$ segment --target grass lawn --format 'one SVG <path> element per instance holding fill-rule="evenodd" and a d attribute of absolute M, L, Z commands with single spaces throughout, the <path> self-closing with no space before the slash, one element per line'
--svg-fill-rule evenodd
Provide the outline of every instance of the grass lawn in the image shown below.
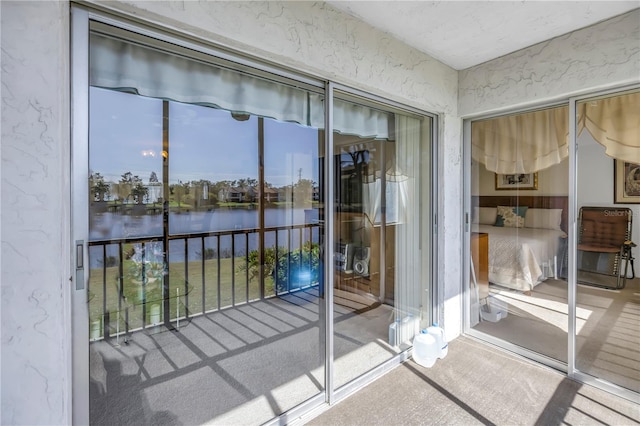
<path fill-rule="evenodd" d="M 235 298 L 235 304 L 246 302 L 248 293 L 248 300 L 260 299 L 259 279 L 256 277 L 248 281 L 245 268 L 246 258 L 242 257 L 220 259 L 219 272 L 217 259 L 202 260 L 184 262 L 171 263 L 169 267 L 169 286 L 170 318 L 183 317 L 187 306 L 190 314 L 203 313 L 203 298 L 205 311 L 232 306 Z M 125 328 L 125 316 L 128 310 L 129 329 L 142 328 L 143 308 L 142 303 L 143 293 L 146 293 L 146 324 L 160 323 L 163 308 L 162 297 L 162 277 L 150 278 L 143 290 L 142 283 L 124 274 L 123 283 L 124 298 L 119 301 L 119 274 L 117 265 L 104 268 L 95 268 L 90 270 L 89 294 L 90 339 L 103 336 L 102 323 L 103 306 L 106 292 L 106 312 L 108 312 L 110 333 L 123 332 Z M 265 277 L 265 296 L 275 295 L 273 277 Z M 132 260 L 124 260 L 123 270 L 127 271 L 132 265 Z M 102 287 L 106 282 L 106 290 Z M 220 296 L 218 301 L 218 285 Z"/>

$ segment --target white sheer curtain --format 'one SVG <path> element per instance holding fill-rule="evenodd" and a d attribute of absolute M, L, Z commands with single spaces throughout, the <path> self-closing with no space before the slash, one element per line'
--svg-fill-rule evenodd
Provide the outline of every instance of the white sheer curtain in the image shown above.
<path fill-rule="evenodd" d="M 420 205 L 419 186 L 421 169 L 420 164 L 420 152 L 421 120 L 396 114 L 395 127 L 396 132 L 395 153 L 395 160 L 392 170 L 387 171 L 387 185 L 392 187 L 395 193 L 392 199 L 387 199 L 388 210 L 396 210 L 395 233 L 395 284 L 394 293 L 396 312 L 396 319 L 409 323 L 409 326 L 403 329 L 402 341 L 410 340 L 418 329 L 420 319 L 421 289 L 421 263 L 420 242 L 421 238 L 420 227 Z"/>
<path fill-rule="evenodd" d="M 561 107 L 495 118 L 472 123 L 472 153 L 473 159 L 480 162 L 486 166 L 487 170 L 501 174 L 532 173 L 559 163 L 568 156 L 568 107 Z"/>
<path fill-rule="evenodd" d="M 387 173 L 387 179 L 385 185 L 386 213 L 386 224 L 392 224 L 403 223 L 405 216 L 405 207 L 409 202 L 409 198 L 406 179 L 396 181 L 394 176 Z M 382 180 L 378 178 L 373 182 L 364 185 L 363 203 L 364 211 L 372 225 L 381 225 L 381 208 Z"/>
<path fill-rule="evenodd" d="M 181 55 L 162 45 L 150 47 L 92 32 L 90 40 L 91 45 L 90 66 L 90 85 L 98 87 L 126 91 L 145 96 L 219 108 L 238 113 L 248 113 L 284 121 L 290 121 L 317 128 L 324 128 L 324 108 L 322 95 L 215 65 L 196 58 Z M 389 123 L 392 115 L 378 110 L 336 99 L 334 103 L 334 131 L 365 137 L 388 138 L 390 132 Z"/>
<path fill-rule="evenodd" d="M 376 179 L 375 181 L 368 183 L 364 185 L 363 202 L 363 209 L 368 219 L 370 225 L 379 225 L 381 220 L 381 191 L 382 185 L 380 179 Z"/>
<path fill-rule="evenodd" d="M 596 141 L 605 147 L 606 154 L 613 158 L 634 163 L 640 163 L 640 92 L 578 103 L 578 114 L 577 125 L 579 134 L 586 128 Z"/>

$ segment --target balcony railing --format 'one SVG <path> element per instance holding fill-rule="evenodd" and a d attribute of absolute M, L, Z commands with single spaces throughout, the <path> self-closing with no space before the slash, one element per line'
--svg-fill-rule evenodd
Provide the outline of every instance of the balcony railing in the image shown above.
<path fill-rule="evenodd" d="M 114 337 L 126 337 L 133 331 L 164 326 L 175 329 L 191 317 L 236 306 L 318 285 L 320 274 L 319 242 L 321 233 L 319 223 L 266 228 L 194 233 L 152 237 L 140 237 L 93 241 L 89 243 L 91 266 L 89 289 L 90 340 L 108 339 Z"/>

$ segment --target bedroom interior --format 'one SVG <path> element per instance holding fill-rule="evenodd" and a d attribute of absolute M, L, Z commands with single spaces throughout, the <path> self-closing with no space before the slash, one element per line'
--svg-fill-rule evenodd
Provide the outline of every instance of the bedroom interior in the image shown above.
<path fill-rule="evenodd" d="M 640 279 L 635 274 L 633 261 L 640 233 L 637 219 L 640 214 L 640 92 L 634 91 L 579 101 L 576 107 L 577 158 L 575 162 L 576 178 L 574 187 L 570 179 L 569 138 L 569 107 L 563 106 L 471 122 L 471 252 L 469 269 L 470 325 L 475 335 L 500 346 L 524 348 L 525 352 L 548 359 L 551 364 L 560 366 L 570 363 L 568 345 L 571 321 L 575 321 L 575 365 L 578 370 L 626 389 L 640 392 Z M 575 309 L 569 305 L 569 277 L 576 275 Z M 576 236 L 572 238 L 570 202 L 575 190 Z M 571 272 L 568 257 L 575 243 L 575 269 Z M 587 221 L 594 211 L 601 216 Z M 592 231 L 599 235 L 595 238 L 587 236 Z"/>

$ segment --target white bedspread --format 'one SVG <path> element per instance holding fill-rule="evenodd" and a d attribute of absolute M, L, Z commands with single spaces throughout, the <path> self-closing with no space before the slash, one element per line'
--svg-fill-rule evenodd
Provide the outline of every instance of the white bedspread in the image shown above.
<path fill-rule="evenodd" d="M 479 225 L 475 224 L 471 227 L 473 232 L 489 233 L 489 281 L 498 285 L 522 291 L 529 291 L 536 285 L 553 275 L 561 237 L 566 236 L 564 232 L 556 230 L 532 228 L 517 228 L 497 227 L 490 225 Z"/>

